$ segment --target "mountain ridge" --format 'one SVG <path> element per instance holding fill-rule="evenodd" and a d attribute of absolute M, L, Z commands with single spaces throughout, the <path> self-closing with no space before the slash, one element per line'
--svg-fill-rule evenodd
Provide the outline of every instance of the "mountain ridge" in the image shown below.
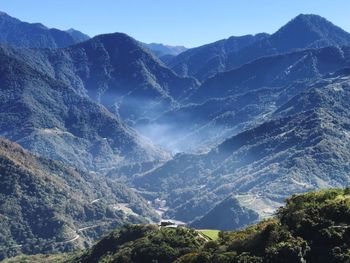
<path fill-rule="evenodd" d="M 186 75 L 186 73 L 181 72 L 181 68 L 189 69 L 190 75 L 194 76 L 201 81 L 203 81 L 217 73 L 234 69 L 259 58 L 266 56 L 284 53 L 306 48 L 319 47 L 350 45 L 350 34 L 318 15 L 305 15 L 301 14 L 293 19 L 274 33 L 266 36 L 259 40 L 253 42 L 249 45 L 237 50 L 233 50 L 223 55 L 225 59 L 208 63 L 202 61 L 200 69 L 191 69 L 191 61 L 183 63 L 181 58 L 192 52 L 197 52 L 191 49 L 176 57 L 167 64 L 181 75 Z M 216 53 L 208 51 L 202 58 L 210 57 Z M 207 45 L 196 49 L 202 52 Z M 193 66 L 198 66 L 195 62 Z"/>
<path fill-rule="evenodd" d="M 161 156 L 165 156 L 163 152 L 152 145 L 149 141 L 142 139 L 136 131 L 130 128 L 104 107 L 92 101 L 86 96 L 82 96 L 73 88 L 66 83 L 55 79 L 43 72 L 37 70 L 27 63 L 7 54 L 8 48 L 3 48 L 0 53 L 1 64 L 0 68 L 1 84 L 0 95 L 2 99 L 0 119 L 0 128 L 1 134 L 40 155 L 72 165 L 85 170 L 99 170 L 120 164 L 124 162 L 133 160 L 139 162 L 156 160 Z M 22 78 L 17 78 L 19 73 Z"/>
<path fill-rule="evenodd" d="M 123 33 L 114 33 L 97 36 L 87 41 L 66 48 L 54 50 L 13 50 L 12 55 L 25 62 L 32 62 L 31 66 L 73 87 L 82 95 L 88 95 L 91 99 L 100 103 L 117 115 L 132 123 L 152 118 L 177 105 L 179 100 L 192 90 L 197 88 L 198 83 L 195 79 L 178 77 L 175 73 L 166 67 L 150 52 L 146 49 L 136 40 Z"/>
<path fill-rule="evenodd" d="M 315 189 L 329 187 L 338 187 L 349 182 L 348 174 L 348 125 L 350 117 L 349 106 L 346 98 L 349 91 L 349 75 L 344 75 L 331 75 L 312 84 L 303 92 L 297 95 L 278 110 L 272 118 L 232 137 L 206 153 L 200 154 L 178 154 L 171 160 L 156 169 L 134 179 L 134 183 L 139 189 L 163 195 L 169 207 L 167 215 L 181 220 L 188 221 L 212 208 L 226 196 L 233 193 L 242 206 L 253 210 L 263 217 L 270 215 L 279 205 L 286 195 L 308 191 Z M 180 200 L 186 200 L 185 204 Z"/>
<path fill-rule="evenodd" d="M 64 31 L 54 28 L 48 28 L 40 23 L 31 23 L 23 22 L 16 18 L 10 16 L 4 12 L 1 12 L 0 17 L 0 43 L 12 45 L 18 47 L 45 48 L 54 48 L 65 47 L 79 42 L 88 39 L 89 37 L 79 31 L 75 30 L 70 32 Z"/>

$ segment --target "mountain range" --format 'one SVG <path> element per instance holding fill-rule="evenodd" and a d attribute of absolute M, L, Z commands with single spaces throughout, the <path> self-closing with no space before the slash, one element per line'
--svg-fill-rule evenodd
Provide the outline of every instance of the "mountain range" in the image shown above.
<path fill-rule="evenodd" d="M 31 23 L 23 22 L 18 19 L 14 18 L 3 12 L 0 12 L 0 43 L 11 45 L 17 47 L 40 48 L 55 48 L 64 47 L 80 42 L 84 41 L 90 38 L 89 36 L 78 31 L 74 29 L 70 29 L 66 31 L 59 30 L 54 28 L 49 28 L 39 23 Z"/>
<path fill-rule="evenodd" d="M 324 78 L 311 84 L 307 90 L 297 95 L 274 111 L 271 118 L 261 124 L 246 130 L 226 140 L 205 154 L 179 154 L 163 165 L 143 175 L 138 176 L 133 180 L 138 189 L 144 189 L 148 194 L 153 191 L 155 196 L 163 196 L 169 206 L 168 215 L 184 221 L 190 221 L 208 212 L 208 208 L 213 207 L 227 196 L 233 193 L 242 206 L 257 212 L 262 217 L 270 216 L 286 197 L 294 193 L 309 191 L 314 189 L 332 187 L 338 187 L 349 184 L 349 127 L 350 108 L 347 100 L 350 90 L 350 72 L 346 70 Z"/>
<path fill-rule="evenodd" d="M 37 70 L 69 85 L 79 93 L 88 95 L 91 99 L 103 105 L 126 120 L 134 122 L 143 119 L 148 119 L 158 115 L 176 105 L 176 100 L 185 97 L 187 93 L 198 87 L 198 82 L 192 78 L 183 78 L 178 76 L 165 66 L 136 40 L 124 34 L 114 33 L 95 37 L 85 42 L 62 49 L 46 50 L 31 49 L 13 50 L 11 54 L 24 62 L 28 62 Z"/>
<path fill-rule="evenodd" d="M 55 74 L 51 67 L 42 68 L 40 64 L 41 60 L 28 59 L 38 53 L 25 50 L 20 51 L 10 48 L 2 47 L 0 51 L 1 64 L 0 68 L 1 84 L 0 95 L 1 99 L 0 134 L 16 142 L 36 153 L 51 159 L 58 160 L 81 169 L 92 170 L 106 169 L 112 165 L 117 166 L 134 162 L 143 162 L 159 160 L 167 157 L 166 153 L 164 153 L 123 123 L 118 117 L 110 112 L 103 106 L 94 102 L 86 95 L 79 95 L 85 90 L 80 89 L 82 85 L 71 86 L 69 80 L 65 81 L 58 78 L 54 78 Z"/>
<path fill-rule="evenodd" d="M 149 126 L 160 127 L 161 137 L 158 133 L 148 135 L 152 140 L 173 151 L 190 151 L 207 150 L 229 137 L 269 118 L 273 111 L 297 94 L 306 89 L 310 81 L 319 79 L 326 74 L 334 72 L 350 66 L 349 47 L 328 47 L 316 49 L 310 49 L 262 58 L 254 61 L 234 70 L 218 74 L 206 81 L 187 98 L 188 104 L 176 108 L 165 113 L 151 122 Z"/>
<path fill-rule="evenodd" d="M 0 13 L 0 136 L 7 138 L 0 140 L 1 211 L 0 250 L 2 258 L 20 253 L 41 253 L 72 250 L 89 246 L 106 231 L 126 223 L 143 223 L 149 220 L 157 221 L 159 217 L 184 221 L 194 228 L 230 230 L 240 228 L 273 215 L 288 196 L 321 188 L 342 187 L 349 184 L 350 142 L 350 105 L 347 98 L 350 94 L 350 34 L 318 15 L 299 15 L 271 35 L 266 33 L 234 37 L 191 49 L 155 44 L 147 45 L 123 33 L 104 34 L 91 38 L 73 29 L 65 31 L 47 28 L 40 24 L 30 24 Z M 183 246 L 192 245 L 195 251 L 202 245 L 203 237 L 185 229 L 183 234 L 194 239 L 188 243 L 189 239 L 183 239 L 174 253 L 185 254 Z M 130 239 L 138 243 L 157 240 L 159 234 L 154 228 L 145 231 L 151 235 L 142 239 L 144 228 L 141 236 Z M 123 250 L 133 245 L 117 238 Z"/>
<path fill-rule="evenodd" d="M 272 35 L 265 34 L 249 35 L 241 37 L 233 37 L 200 47 L 194 49 L 190 49 L 169 61 L 168 65 L 175 71 L 181 75 L 186 76 L 194 76 L 201 81 L 220 72 L 227 71 L 241 66 L 247 63 L 262 57 L 294 51 L 299 49 L 312 48 L 317 48 L 329 46 L 341 46 L 350 44 L 350 34 L 325 19 L 316 15 L 307 15 L 301 14 L 292 20 Z"/>

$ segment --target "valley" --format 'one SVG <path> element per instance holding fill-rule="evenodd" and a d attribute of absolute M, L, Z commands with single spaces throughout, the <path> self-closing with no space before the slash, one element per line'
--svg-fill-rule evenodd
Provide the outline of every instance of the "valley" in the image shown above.
<path fill-rule="evenodd" d="M 310 14 L 297 15 L 274 32 L 234 36 L 196 47 L 141 41 L 121 32 L 99 34 L 91 37 L 75 29 L 63 30 L 48 27 L 38 23 L 28 23 L 0 12 L 0 260 L 11 262 L 16 259 L 31 262 L 132 262 L 279 262 L 287 254 L 293 262 L 327 262 L 331 258 L 340 258 L 338 262 L 349 262 L 348 225 L 348 188 L 350 179 L 350 34 L 321 16 Z M 157 224 L 168 221 L 172 222 L 167 228 Z"/>

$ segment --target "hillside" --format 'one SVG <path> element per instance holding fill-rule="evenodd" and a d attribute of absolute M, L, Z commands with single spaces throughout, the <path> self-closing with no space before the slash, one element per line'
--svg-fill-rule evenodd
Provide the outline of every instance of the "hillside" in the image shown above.
<path fill-rule="evenodd" d="M 218 241 L 210 241 L 201 236 L 200 232 L 185 228 L 171 229 L 163 228 L 159 229 L 153 226 L 126 226 L 111 233 L 82 255 L 77 255 L 70 258 L 63 254 L 60 262 L 123 262 L 138 263 L 159 262 L 194 263 L 198 262 L 209 263 L 238 262 L 261 263 L 296 263 L 300 262 L 321 263 L 337 262 L 345 263 L 350 260 L 349 248 L 350 244 L 349 240 L 350 196 L 349 189 L 334 189 L 294 196 L 288 199 L 284 207 L 280 208 L 275 218 L 266 220 L 242 230 L 233 232 L 220 232 Z M 27 262 L 33 262 L 30 257 Z M 60 260 L 57 255 L 55 260 Z"/>
<path fill-rule="evenodd" d="M 161 262 L 172 262 L 179 257 L 190 252 L 196 251 L 198 249 L 206 242 L 195 230 L 181 229 L 160 229 L 156 226 L 148 225 L 143 226 L 126 226 L 113 232 L 102 240 L 89 251 L 73 262 L 152 262 L 156 261 Z"/>
<path fill-rule="evenodd" d="M 166 214 L 171 218 L 176 218 L 187 222 L 205 214 L 219 202 L 223 200 L 230 194 L 237 198 L 242 206 L 253 210 L 263 217 L 270 215 L 277 208 L 288 195 L 328 187 L 338 187 L 349 184 L 348 172 L 349 168 L 349 134 L 350 106 L 348 100 L 350 89 L 350 79 L 345 70 L 341 75 L 332 75 L 314 83 L 304 92 L 296 96 L 287 103 L 276 110 L 271 119 L 228 139 L 207 153 L 201 154 L 178 154 L 171 160 L 154 170 L 135 178 L 134 183 L 138 188 L 162 197 L 167 201 L 168 210 Z"/>
<path fill-rule="evenodd" d="M 127 164 L 161 160 L 168 156 L 126 125 L 117 117 L 111 113 L 107 109 L 81 94 L 66 82 L 58 80 L 38 70 L 31 60 L 26 62 L 11 54 L 15 50 L 3 47 L 0 50 L 0 97 L 1 101 L 0 110 L 0 134 L 18 143 L 36 153 L 51 159 L 58 160 L 81 169 L 98 171 Z"/>
<path fill-rule="evenodd" d="M 232 197 L 228 197 L 223 201 L 216 206 L 211 210 L 204 216 L 196 220 L 189 225 L 192 227 L 198 229 L 206 229 L 231 230 L 238 229 L 246 226 L 248 222 L 251 223 L 257 220 L 259 216 L 257 213 L 249 209 L 242 207 L 236 199 Z"/>
<path fill-rule="evenodd" d="M 343 68 L 349 67 L 350 59 L 350 48 L 346 46 L 342 47 L 330 47 L 310 49 L 265 57 L 254 61 L 234 70 L 218 74 L 212 78 L 208 79 L 188 100 L 192 102 L 204 102 L 211 98 L 222 98 L 228 96 L 268 87 L 277 89 L 285 87 L 298 81 L 309 80 L 314 80 L 321 77 L 326 74 L 335 72 Z M 300 91 L 296 90 L 294 95 Z"/>
<path fill-rule="evenodd" d="M 84 34 L 79 31 L 72 29 L 65 31 L 60 30 L 53 28 L 49 28 L 39 23 L 31 23 L 23 22 L 18 19 L 14 18 L 3 12 L 0 12 L 0 43 L 18 47 L 39 48 L 53 48 L 66 47 L 89 39 L 89 36 Z"/>
<path fill-rule="evenodd" d="M 122 119 L 132 124 L 136 122 L 144 122 L 155 117 L 177 105 L 177 100 L 187 97 L 187 93 L 198 87 L 197 81 L 191 78 L 182 78 L 166 67 L 139 42 L 125 34 L 118 33 L 97 36 L 87 41 L 64 49 L 48 50 L 31 50 L 27 49 L 17 50 L 7 50 L 10 55 L 28 64 L 36 70 L 71 87 L 80 94 L 89 96 L 93 100 L 103 105 L 113 113 L 120 115 Z"/>
<path fill-rule="evenodd" d="M 174 152 L 190 152 L 207 151 L 221 142 L 230 137 L 267 120 L 276 109 L 281 106 L 294 96 L 308 88 L 310 82 L 320 79 L 325 75 L 338 71 L 346 67 L 350 67 L 350 48 L 326 47 L 327 48 L 311 49 L 267 57 L 256 60 L 237 69 L 218 74 L 205 82 L 188 97 L 189 104 L 181 106 L 167 112 L 148 124 L 150 132 L 145 134 L 150 137 L 153 141 Z M 157 128 L 157 133 L 151 133 Z"/>
<path fill-rule="evenodd" d="M 74 249 L 87 247 L 107 231 L 128 222 L 133 223 L 147 222 L 146 217 L 155 219 L 158 217 L 142 198 L 125 186 L 119 183 L 107 180 L 94 174 L 82 173 L 75 169 L 66 167 L 59 163 L 45 159 L 39 158 L 26 151 L 18 145 L 0 138 L 0 257 L 13 256 L 19 253 L 31 254 L 64 251 L 70 251 Z"/>
<path fill-rule="evenodd" d="M 285 53 L 301 49 L 316 48 L 331 46 L 350 45 L 350 34 L 323 18 L 316 15 L 307 15 L 301 14 L 282 27 L 272 35 L 259 34 L 254 37 L 252 36 L 232 38 L 193 49 L 190 49 L 174 58 L 168 63 L 170 67 L 178 73 L 184 76 L 193 76 L 203 81 L 219 72 L 222 72 L 237 68 L 247 63 L 262 57 Z M 230 39 L 240 41 L 232 47 L 229 45 Z M 230 46 L 228 49 L 222 48 L 222 44 Z M 243 44 L 238 44 L 242 41 Z"/>
<path fill-rule="evenodd" d="M 263 34 L 241 36 L 237 37 L 233 36 L 227 39 L 223 39 L 215 42 L 187 50 L 172 58 L 167 61 L 167 65 L 180 75 L 185 76 L 194 76 L 202 81 L 209 77 L 226 70 L 225 65 L 227 62 L 227 54 L 234 52 L 238 52 L 242 49 L 256 42 L 268 37 L 268 34 L 262 33 Z"/>

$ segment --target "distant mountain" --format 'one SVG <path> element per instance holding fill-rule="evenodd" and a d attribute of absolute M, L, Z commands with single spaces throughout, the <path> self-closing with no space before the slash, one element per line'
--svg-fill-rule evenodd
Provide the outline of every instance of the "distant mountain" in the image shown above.
<path fill-rule="evenodd" d="M 249 63 L 237 69 L 218 74 L 205 82 L 188 97 L 186 101 L 191 103 L 176 108 L 167 112 L 148 124 L 149 128 L 145 129 L 146 133 L 153 141 L 174 152 L 207 150 L 231 136 L 268 119 L 274 110 L 305 89 L 310 81 L 315 81 L 325 75 L 339 70 L 345 67 L 350 67 L 350 47 L 327 47 L 299 51 L 262 58 Z M 152 132 L 158 127 L 157 132 Z"/>
<path fill-rule="evenodd" d="M 171 59 L 167 59 L 167 63 L 174 71 L 183 76 L 194 76 L 200 80 L 202 80 L 219 72 L 226 70 L 225 66 L 227 58 L 227 54 L 238 51 L 250 45 L 255 42 L 268 37 L 268 34 L 262 33 L 263 34 L 251 35 L 247 35 L 239 37 L 234 36 L 227 39 L 220 40 L 216 42 L 195 48 L 192 48 Z"/>
<path fill-rule="evenodd" d="M 227 50 L 222 49 L 217 50 L 217 43 L 211 44 L 194 49 L 189 50 L 176 57 L 167 64 L 178 73 L 184 76 L 193 76 L 203 81 L 217 73 L 237 68 L 247 63 L 262 57 L 289 52 L 294 50 L 310 48 L 332 46 L 350 45 L 350 34 L 323 18 L 316 15 L 299 15 L 284 26 L 272 35 L 258 35 L 254 37 L 250 36 L 250 41 L 246 42 L 244 46 L 235 46 L 235 48 Z"/>
<path fill-rule="evenodd" d="M 189 101 L 202 103 L 211 98 L 221 98 L 261 88 L 270 87 L 277 89 L 297 81 L 308 80 L 314 80 L 324 75 L 341 69 L 350 65 L 350 47 L 332 47 L 309 49 L 278 55 L 261 58 L 252 62 L 248 63 L 241 67 L 233 70 L 221 73 L 207 80 L 189 99 Z"/>
<path fill-rule="evenodd" d="M 152 51 L 157 57 L 161 58 L 166 55 L 176 56 L 183 52 L 187 50 L 187 48 L 183 46 L 176 46 L 166 45 L 158 43 L 152 43 L 148 44 L 144 44 L 145 46 L 146 47 Z"/>
<path fill-rule="evenodd" d="M 231 230 L 238 229 L 257 220 L 259 216 L 257 213 L 249 209 L 242 207 L 236 199 L 232 197 L 228 197 L 216 206 L 204 216 L 201 218 L 196 220 L 190 224 L 190 226 L 199 229 L 206 229 Z"/>
<path fill-rule="evenodd" d="M 172 160 L 142 176 L 135 178 L 134 184 L 141 190 L 163 196 L 169 207 L 168 216 L 182 220 L 189 221 L 206 213 L 204 207 L 211 209 L 228 195 L 236 197 L 242 206 L 255 211 L 262 217 L 269 215 L 276 209 L 287 195 L 308 191 L 319 188 L 338 187 L 349 184 L 350 180 L 348 174 L 349 169 L 350 121 L 350 105 L 347 99 L 350 94 L 350 82 L 349 71 L 340 71 L 340 73 L 330 75 L 312 84 L 303 92 L 297 95 L 279 108 L 263 123 L 238 134 L 227 140 L 207 153 L 198 155 L 188 154 L 178 154 Z"/>
<path fill-rule="evenodd" d="M 79 31 L 72 28 L 65 31 L 70 34 L 76 42 L 76 43 L 85 41 L 90 39 L 91 38 L 87 35 Z"/>
<path fill-rule="evenodd" d="M 92 174 L 83 173 L 71 168 L 66 167 L 59 163 L 34 156 L 16 144 L 0 138 L 0 259 L 21 253 L 30 254 L 63 251 L 70 251 L 74 249 L 87 247 L 106 232 L 127 222 L 134 223 L 147 222 L 146 217 L 156 219 L 157 215 L 153 211 L 141 197 L 123 185 Z"/>
<path fill-rule="evenodd" d="M 41 48 L 55 48 L 64 47 L 75 44 L 82 41 L 89 39 L 90 37 L 76 30 L 72 29 L 67 31 L 63 31 L 53 28 L 48 28 L 43 25 L 39 23 L 31 23 L 23 22 L 18 19 L 12 17 L 3 12 L 0 12 L 0 43 L 14 46 L 18 47 Z"/>
<path fill-rule="evenodd" d="M 0 54 L 0 134 L 18 143 L 36 153 L 51 159 L 58 160 L 81 169 L 99 171 L 109 168 L 135 163 L 154 161 L 166 158 L 167 154 L 155 147 L 148 141 L 126 125 L 117 117 L 102 106 L 94 102 L 84 94 L 83 86 L 74 85 L 69 82 L 69 75 L 55 78 L 55 69 L 48 64 L 42 65 L 47 61 L 41 58 L 46 54 L 66 54 L 59 50 L 55 53 L 48 50 L 44 51 L 25 49 L 21 51 L 7 47 L 0 47 Z M 60 64 L 51 65 L 60 68 L 67 64 Z"/>

